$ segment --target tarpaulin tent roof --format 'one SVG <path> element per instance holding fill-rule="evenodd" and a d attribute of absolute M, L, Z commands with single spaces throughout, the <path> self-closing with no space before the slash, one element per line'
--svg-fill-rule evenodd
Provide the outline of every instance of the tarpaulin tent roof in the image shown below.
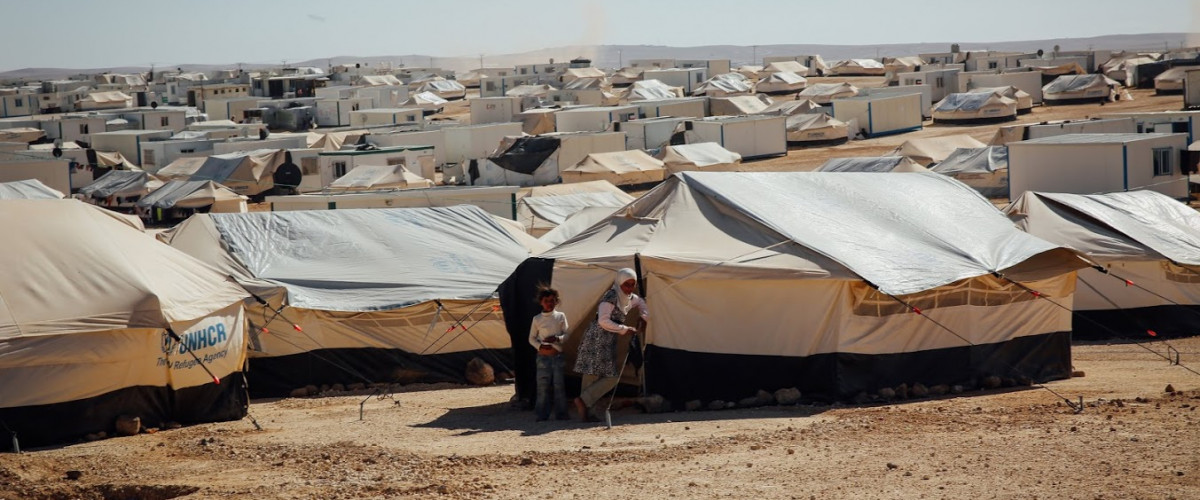
<path fill-rule="evenodd" d="M 23 199 L 63 199 L 65 194 L 47 186 L 35 178 L 17 181 L 0 183 L 0 200 Z"/>
<path fill-rule="evenodd" d="M 585 67 L 583 68 L 568 68 L 563 75 L 563 82 L 569 82 L 578 79 L 585 78 L 606 79 L 607 75 L 600 69 L 593 67 Z"/>
<path fill-rule="evenodd" d="M 739 95 L 741 96 L 709 97 L 710 113 L 714 116 L 726 115 L 731 116 L 758 114 L 760 113 L 773 103 L 771 99 L 764 95 Z"/>
<path fill-rule="evenodd" d="M 728 94 L 749 93 L 753 91 L 753 87 L 749 80 L 744 76 L 739 73 L 727 73 L 714 76 L 693 90 L 693 95 L 724 94 Z"/>
<path fill-rule="evenodd" d="M 141 168 L 133 164 L 123 157 L 122 153 L 115 151 L 95 151 L 97 164 L 101 166 L 129 170 L 141 170 Z"/>
<path fill-rule="evenodd" d="M 780 115 L 785 116 L 799 114 L 805 114 L 814 112 L 818 112 L 822 113 L 822 106 L 808 99 L 801 99 L 799 100 L 790 100 L 777 102 L 769 106 L 756 114 L 775 115 Z"/>
<path fill-rule="evenodd" d="M 834 158 L 829 159 L 814 171 L 819 172 L 872 172 L 876 173 L 893 172 L 928 172 L 929 170 L 906 157 L 897 156 L 889 157 L 856 157 Z"/>
<path fill-rule="evenodd" d="M 960 148 L 956 149 L 942 161 L 935 164 L 929 169 L 935 172 L 947 175 L 952 175 L 960 173 L 988 173 L 1008 168 L 1008 148 L 1003 146 L 990 146 L 979 148 Z"/>
<path fill-rule="evenodd" d="M 948 95 L 935 105 L 934 111 L 943 112 L 966 111 L 976 111 L 990 104 L 1002 102 L 1003 97 L 991 92 L 982 92 L 978 93 L 953 93 Z"/>
<path fill-rule="evenodd" d="M 574 166 L 559 170 L 564 183 L 592 180 L 607 180 L 615 185 L 631 185 L 662 181 L 665 173 L 663 162 L 640 150 L 630 150 L 590 154 Z"/>
<path fill-rule="evenodd" d="M 183 157 L 177 159 L 155 172 L 155 176 L 168 180 L 183 180 L 190 179 L 203 164 L 207 161 L 207 157 Z"/>
<path fill-rule="evenodd" d="M 364 86 L 399 86 L 403 85 L 402 81 L 393 75 L 363 75 L 359 77 L 358 84 Z"/>
<path fill-rule="evenodd" d="M 548 95 L 550 91 L 556 90 L 555 87 L 545 84 L 538 84 L 536 85 L 519 85 L 505 92 L 505 96 L 512 97 L 543 97 Z"/>
<path fill-rule="evenodd" d="M 523 259 L 529 256 L 529 251 L 479 207 L 466 206 L 393 209 L 358 209 L 232 214 L 207 214 L 202 217 L 214 228 L 222 246 L 235 260 L 221 258 L 209 264 L 220 266 L 241 265 L 249 276 L 285 287 L 290 307 L 331 311 L 371 311 L 393 309 L 439 299 L 486 299 Z"/>
<path fill-rule="evenodd" d="M 798 94 L 798 98 L 803 99 L 809 99 L 817 103 L 828 104 L 832 99 L 839 98 L 852 97 L 858 95 L 859 91 L 858 88 L 848 83 L 822 83 L 808 86 Z"/>
<path fill-rule="evenodd" d="M 416 91 L 421 92 L 448 93 L 465 92 L 465 87 L 456 81 L 441 79 L 439 80 L 432 80 L 424 82 Z"/>
<path fill-rule="evenodd" d="M 643 100 L 652 100 L 678 98 L 682 96 L 682 89 L 679 87 L 673 87 L 655 79 L 632 82 L 626 94 L 626 99 L 630 101 Z"/>
<path fill-rule="evenodd" d="M 727 170 L 735 168 L 741 163 L 741 155 L 726 149 L 714 142 L 706 142 L 682 145 L 669 145 L 664 147 L 656 157 L 662 160 L 669 173 L 702 169 L 719 170 Z"/>
<path fill-rule="evenodd" d="M 619 208 L 595 206 L 582 209 L 569 217 L 552 229 L 537 239 L 547 245 L 547 249 L 556 246 L 582 232 L 588 228 L 608 218 Z"/>
<path fill-rule="evenodd" d="M 119 91 L 107 91 L 103 92 L 91 92 L 86 99 L 99 104 L 122 104 L 131 100 L 131 96 Z"/>
<path fill-rule="evenodd" d="M 259 149 L 256 150 L 209 156 L 193 176 L 191 180 L 211 180 L 224 185 L 240 193 L 252 195 L 260 193 L 274 186 L 273 175 L 276 168 L 284 161 L 285 150 Z"/>
<path fill-rule="evenodd" d="M 562 140 L 556 137 L 531 136 L 512 138 L 512 145 L 498 155 L 488 158 L 494 163 L 504 169 L 525 174 L 531 174 L 559 149 Z"/>
<path fill-rule="evenodd" d="M 1053 81 L 1043 87 L 1043 94 L 1063 94 L 1083 91 L 1097 87 L 1108 87 L 1116 85 L 1118 83 L 1103 75 L 1093 74 L 1080 74 L 1076 75 L 1066 75 L 1060 76 Z"/>
<path fill-rule="evenodd" d="M 210 206 L 217 202 L 226 201 L 244 200 L 246 198 L 225 187 L 211 181 L 199 181 L 171 180 L 138 201 L 135 205 L 145 208 L 197 208 Z"/>
<path fill-rule="evenodd" d="M 549 196 L 529 196 L 520 199 L 518 203 L 524 205 L 532 215 L 549 222 L 554 226 L 565 222 L 569 217 L 586 208 L 603 207 L 613 210 L 624 206 L 633 201 L 633 197 L 625 193 L 595 192 Z M 528 222 L 518 214 L 518 222 L 524 224 Z"/>
<path fill-rule="evenodd" d="M 1102 260 L 1143 259 L 1165 259 L 1188 266 L 1200 266 L 1200 214 L 1183 203 L 1154 191 L 1137 191 L 1092 195 L 1035 192 L 1026 191 L 1005 210 L 1019 227 L 1028 232 Z"/>
<path fill-rule="evenodd" d="M 1018 109 L 1028 109 L 1032 108 L 1033 104 L 1032 96 L 1026 92 L 1014 86 L 1004 86 L 1000 87 L 981 87 L 968 90 L 967 93 L 993 93 L 1014 100 L 1017 104 Z"/>
<path fill-rule="evenodd" d="M 848 59 L 835 62 L 828 70 L 833 74 L 883 74 L 885 70 L 885 66 L 881 62 L 871 59 Z"/>
<path fill-rule="evenodd" d="M 848 128 L 846 123 L 824 113 L 789 114 L 785 120 L 785 126 L 787 133 L 787 141 L 792 142 L 825 141 L 832 141 L 847 138 Z"/>
<path fill-rule="evenodd" d="M 45 137 L 45 132 L 41 129 L 29 127 L 16 127 L 14 128 L 0 129 L 0 142 L 12 142 L 31 143 Z"/>
<path fill-rule="evenodd" d="M 1018 280 L 1059 275 L 1085 266 L 1074 254 L 1021 231 L 975 191 L 945 176 L 929 173 L 895 174 L 783 172 L 760 173 L 685 172 L 676 175 L 629 207 L 629 219 L 623 213 L 612 216 L 608 225 L 599 225 L 542 254 L 541 258 L 568 261 L 587 261 L 611 255 L 640 255 L 642 259 L 683 260 L 699 265 L 715 261 L 746 271 L 761 269 L 776 277 L 784 273 L 816 279 L 864 279 L 887 294 L 900 295 L 920 292 L 965 279 L 1003 272 Z M 734 217 L 702 217 L 699 204 L 714 207 L 713 213 L 738 214 Z"/>
<path fill-rule="evenodd" d="M 797 91 L 804 87 L 807 81 L 804 77 L 792 72 L 775 72 L 768 75 L 756 84 L 756 90 L 760 92 Z"/>
<path fill-rule="evenodd" d="M 764 67 L 760 74 L 787 73 L 798 75 L 807 74 L 809 68 L 797 61 L 775 61 Z"/>
<path fill-rule="evenodd" d="M 344 145 L 353 144 L 358 144 L 363 136 L 369 135 L 370 132 L 365 130 L 348 130 L 350 131 L 328 132 L 308 132 L 307 137 L 307 146 L 311 149 L 319 149 L 323 151 L 340 151 Z"/>
<path fill-rule="evenodd" d="M 361 165 L 355 167 L 344 175 L 331 183 L 328 189 L 335 190 L 401 189 L 427 188 L 435 186 L 433 181 L 424 178 L 410 171 L 403 165 Z"/>
<path fill-rule="evenodd" d="M 437 109 L 442 107 L 449 102 L 449 101 L 430 91 L 419 92 L 410 97 L 403 105 L 417 107 L 424 109 Z"/>
<path fill-rule="evenodd" d="M 965 134 L 947 136 L 911 139 L 907 140 L 893 151 L 891 155 L 906 156 L 923 165 L 942 161 L 957 149 L 962 148 L 981 148 L 987 145 Z"/>
<path fill-rule="evenodd" d="M 601 90 L 609 87 L 608 81 L 604 78 L 600 77 L 581 77 L 567 83 L 563 86 L 563 90 L 585 90 L 592 89 Z"/>
<path fill-rule="evenodd" d="M 81 194 L 97 199 L 102 199 L 114 196 L 125 198 L 137 196 L 144 196 L 163 185 L 162 181 L 143 171 L 111 170 L 98 178 L 92 183 L 80 189 Z"/>

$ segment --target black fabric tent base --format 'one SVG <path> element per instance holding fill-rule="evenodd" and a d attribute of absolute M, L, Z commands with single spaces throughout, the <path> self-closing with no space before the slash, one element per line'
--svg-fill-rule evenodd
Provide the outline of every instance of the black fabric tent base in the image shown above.
<path fill-rule="evenodd" d="M 837 353 L 798 357 L 700 353 L 649 345 L 646 349 L 646 377 L 647 393 L 660 395 L 676 404 L 692 400 L 706 402 L 714 400 L 735 401 L 752 396 L 760 389 L 772 392 L 778 389 L 796 387 L 807 398 L 819 400 L 848 400 L 862 392 L 873 394 L 881 388 L 918 383 L 931 387 L 938 384 L 976 386 L 982 378 L 993 375 L 1003 378 L 1028 379 L 1037 382 L 1067 378 L 1071 374 L 1070 331 L 1015 338 L 1003 343 L 930 350 L 917 352 L 873 355 Z"/>
<path fill-rule="evenodd" d="M 1163 305 L 1142 308 L 1075 311 L 1073 320 L 1074 338 L 1078 340 L 1101 340 L 1119 338 L 1146 340 L 1157 338 L 1177 338 L 1193 336 L 1200 333 L 1200 305 Z M 1146 330 L 1152 330 L 1158 335 L 1152 338 Z"/>
<path fill-rule="evenodd" d="M 388 383 L 445 382 L 466 384 L 466 365 L 476 356 L 491 365 L 497 375 L 513 366 L 512 349 L 479 350 L 422 355 L 397 349 L 371 348 L 334 348 L 315 350 L 293 355 L 249 359 L 248 379 L 251 397 L 287 396 L 295 389 L 311 385 L 370 383 Z"/>
<path fill-rule="evenodd" d="M 74 442 L 86 435 L 103 431 L 113 436 L 117 417 L 124 415 L 140 417 L 143 427 L 160 427 L 169 422 L 191 424 L 242 419 L 247 414 L 248 402 L 245 377 L 240 372 L 225 376 L 219 385 L 212 384 L 176 390 L 165 387 L 138 386 L 121 389 L 90 398 L 60 403 L 0 409 L 0 451 L 11 451 L 12 441 L 9 431 L 15 431 L 22 448 Z"/>

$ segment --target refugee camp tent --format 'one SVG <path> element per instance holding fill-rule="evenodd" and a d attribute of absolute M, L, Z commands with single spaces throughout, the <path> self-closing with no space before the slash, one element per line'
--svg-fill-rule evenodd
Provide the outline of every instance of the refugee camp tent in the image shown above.
<path fill-rule="evenodd" d="M 776 72 L 768 75 L 764 78 L 759 80 L 755 86 L 755 91 L 768 94 L 787 94 L 796 93 L 804 89 L 807 83 L 805 78 L 795 73 L 785 72 Z"/>
<path fill-rule="evenodd" d="M 63 199 L 65 194 L 47 186 L 35 178 L 17 181 L 7 182 L 0 182 L 0 200 L 23 199 Z"/>
<path fill-rule="evenodd" d="M 818 104 L 829 105 L 833 100 L 855 96 L 859 94 L 859 90 L 854 86 L 848 83 L 822 83 L 808 86 L 798 94 L 798 99 L 805 99 L 810 100 Z"/>
<path fill-rule="evenodd" d="M 739 73 L 728 73 L 717 75 L 704 82 L 693 91 L 693 95 L 701 96 L 718 97 L 749 94 L 753 92 L 753 85 L 747 78 Z"/>
<path fill-rule="evenodd" d="M 722 97 L 709 97 L 709 108 L 711 116 L 735 116 L 755 114 L 761 114 L 769 106 L 774 102 L 765 95 L 760 94 L 758 95 L 742 95 Z"/>
<path fill-rule="evenodd" d="M 633 68 L 627 67 L 615 72 L 609 77 L 610 83 L 614 86 L 627 86 L 641 80 L 644 69 L 642 68 Z"/>
<path fill-rule="evenodd" d="M 887 156 L 883 157 L 853 157 L 831 158 L 813 171 L 820 172 L 871 172 L 878 173 L 895 172 L 899 173 L 926 172 L 930 170 L 906 157 L 900 156 Z"/>
<path fill-rule="evenodd" d="M 314 132 L 307 132 L 307 145 L 309 149 L 315 149 L 323 151 L 339 151 L 345 146 L 350 146 L 361 144 L 363 137 L 369 135 L 369 132 L 365 130 L 346 130 L 344 131 Z"/>
<path fill-rule="evenodd" d="M 1079 271 L 1074 304 L 1075 316 L 1073 336 L 1078 339 L 1108 338 L 1115 336 L 1145 339 L 1155 336 L 1195 335 L 1200 329 L 1200 242 L 1200 213 L 1167 196 L 1153 191 L 1136 191 L 1095 195 L 1083 195 L 1026 191 L 1005 210 L 1019 228 L 1047 241 L 1079 251 L 1105 271 L 1090 268 Z"/>
<path fill-rule="evenodd" d="M 930 170 L 940 174 L 951 176 L 976 190 L 983 196 L 990 198 L 1008 197 L 1009 188 L 1008 181 L 1008 148 L 1003 146 L 989 146 L 978 148 L 957 148 L 943 160 L 931 166 Z"/>
<path fill-rule="evenodd" d="M 664 179 L 665 171 L 663 162 L 640 150 L 629 150 L 590 154 L 577 164 L 561 171 L 561 175 L 564 183 L 573 183 L 597 180 L 604 180 L 616 185 L 639 185 L 660 182 Z"/>
<path fill-rule="evenodd" d="M 538 238 L 538 241 L 547 245 L 547 250 L 564 242 L 594 225 L 606 219 L 620 208 L 610 207 L 587 207 L 570 216 L 564 221 Z"/>
<path fill-rule="evenodd" d="M 434 187 L 434 182 L 412 172 L 402 164 L 395 165 L 361 165 L 355 167 L 341 177 L 333 181 L 328 187 L 327 192 L 396 189 L 413 189 Z"/>
<path fill-rule="evenodd" d="M 827 74 L 838 76 L 883 76 L 888 71 L 881 62 L 871 59 L 848 59 L 836 62 L 828 69 Z"/>
<path fill-rule="evenodd" d="M 250 388 L 255 394 L 280 395 L 310 384 L 439 381 L 465 383 L 465 367 L 472 358 L 481 357 L 501 373 L 510 365 L 510 345 L 493 294 L 498 284 L 530 253 L 515 237 L 480 208 L 465 205 L 450 207 L 386 209 L 352 209 L 195 215 L 161 238 L 166 242 L 235 278 L 271 304 L 250 306 Z"/>
<path fill-rule="evenodd" d="M 544 98 L 548 96 L 551 91 L 557 90 L 555 87 L 544 84 L 533 85 L 519 85 L 505 92 L 504 96 L 511 97 L 533 97 Z"/>
<path fill-rule="evenodd" d="M 672 87 L 658 80 L 641 80 L 632 83 L 629 87 L 624 95 L 624 99 L 628 101 L 670 99 L 678 98 L 683 96 L 683 92 L 681 87 Z"/>
<path fill-rule="evenodd" d="M 786 114 L 787 143 L 794 145 L 826 145 L 847 142 L 848 138 L 849 126 L 844 122 L 824 113 Z"/>
<path fill-rule="evenodd" d="M 1115 58 L 1110 60 L 1103 65 L 1101 69 L 1101 73 L 1110 78 L 1126 86 L 1136 86 L 1137 82 L 1137 69 L 1138 65 L 1153 63 L 1157 60 L 1151 57 L 1137 56 L 1126 58 Z"/>
<path fill-rule="evenodd" d="M 567 68 L 562 75 L 561 80 L 564 84 L 573 82 L 577 80 L 586 78 L 602 80 L 606 84 L 603 86 L 608 86 L 607 75 L 600 69 L 593 67 L 585 67 L 581 68 Z"/>
<path fill-rule="evenodd" d="M 928 166 L 932 163 L 943 161 L 958 148 L 982 148 L 986 145 L 970 136 L 962 134 L 937 137 L 909 139 L 896 148 L 891 154 L 897 156 L 907 156 L 922 165 Z"/>
<path fill-rule="evenodd" d="M 1075 270 L 1087 266 L 1075 253 L 1019 231 L 985 199 L 958 182 L 937 174 L 813 173 L 809 172 L 749 173 L 679 173 L 606 220 L 520 266 L 501 287 L 501 301 L 514 346 L 528 335 L 530 318 L 539 311 L 528 299 L 538 285 L 550 284 L 562 293 L 561 308 L 573 329 L 566 346 L 568 368 L 600 297 L 611 287 L 615 268 L 635 268 L 652 311 L 644 339 L 644 390 L 682 406 L 683 401 L 736 401 L 764 390 L 794 387 L 812 398 L 844 398 L 902 384 L 968 384 L 987 376 L 1042 381 L 1069 377 L 1071 313 L 1055 304 L 1071 304 Z M 533 349 L 517 347 L 517 398 L 531 397 Z"/>
<path fill-rule="evenodd" d="M 893 57 L 885 58 L 883 64 L 886 72 L 895 75 L 917 71 L 926 64 L 920 57 L 914 56 L 905 56 L 901 57 Z"/>
<path fill-rule="evenodd" d="M 132 206 L 132 202 L 138 198 L 146 195 L 162 186 L 163 182 L 154 176 L 143 171 L 111 170 L 98 178 L 91 184 L 80 189 L 79 193 L 96 202 L 105 206 Z"/>
<path fill-rule="evenodd" d="M 757 79 L 759 73 L 763 72 L 765 68 L 763 66 L 755 65 L 742 65 L 733 71 L 749 79 Z"/>
<path fill-rule="evenodd" d="M 1062 75 L 1043 87 L 1043 102 L 1047 104 L 1067 104 L 1075 102 L 1090 102 L 1108 100 L 1114 87 L 1117 83 L 1103 75 L 1095 74 L 1081 74 L 1077 75 Z"/>
<path fill-rule="evenodd" d="M 238 419 L 245 416 L 248 402 L 241 371 L 245 355 L 243 299 L 248 295 L 236 284 L 196 260 L 158 242 L 107 211 L 72 200 L 0 200 L 0 230 L 10 238 L 0 259 L 0 299 L 5 303 L 0 319 L 0 419 L 25 447 L 73 440 L 102 430 L 111 433 L 118 415 L 140 416 L 143 427 L 162 427 L 166 422 L 193 423 Z M 0 450 L 14 443 L 7 435 Z"/>
<path fill-rule="evenodd" d="M 933 119 L 935 123 L 979 123 L 1016 120 L 1017 114 L 1017 102 L 993 92 L 982 92 L 980 93 L 952 93 L 936 104 L 933 110 Z"/>
<path fill-rule="evenodd" d="M 1015 101 L 1018 114 L 1024 114 L 1030 112 L 1033 106 L 1033 100 L 1030 94 L 1021 90 L 1014 86 L 1004 86 L 1002 87 L 980 87 L 971 89 L 966 92 L 971 93 L 993 93 Z"/>
<path fill-rule="evenodd" d="M 656 157 L 664 162 L 668 175 L 686 171 L 732 171 L 738 168 L 742 160 L 741 155 L 726 149 L 714 142 L 704 142 L 689 144 L 664 146 Z"/>
<path fill-rule="evenodd" d="M 428 115 L 441 112 L 449 101 L 441 97 L 437 93 L 426 91 L 414 94 L 410 99 L 403 104 L 404 107 L 424 109 L 424 114 Z"/>
<path fill-rule="evenodd" d="M 30 127 L 15 127 L 13 128 L 0 129 L 0 142 L 8 142 L 31 143 L 45 137 L 45 132 L 41 129 Z"/>
<path fill-rule="evenodd" d="M 820 105 L 808 99 L 801 99 L 797 100 L 790 100 L 775 102 L 757 113 L 757 114 L 790 116 L 789 115 L 812 113 L 825 113 L 826 109 Z"/>
<path fill-rule="evenodd" d="M 1157 95 L 1182 93 L 1184 89 L 1184 78 L 1187 71 L 1191 70 L 1200 69 L 1194 66 L 1179 66 L 1167 70 L 1160 74 L 1154 78 L 1154 87 Z"/>
<path fill-rule="evenodd" d="M 404 85 L 400 79 L 393 75 L 362 75 L 358 77 L 357 84 L 363 86 L 400 86 Z"/>
<path fill-rule="evenodd" d="M 790 73 L 802 77 L 808 74 L 809 68 L 805 66 L 798 61 L 790 60 L 783 61 L 774 61 L 767 65 L 757 74 L 760 79 L 769 78 L 771 74 L 780 73 Z"/>
<path fill-rule="evenodd" d="M 622 191 L 608 181 L 601 180 L 567 184 L 534 187 L 517 201 L 516 220 L 524 229 L 526 233 L 538 238 L 561 224 L 573 215 L 585 209 L 598 207 L 607 209 L 610 213 L 634 200 L 632 196 Z"/>
<path fill-rule="evenodd" d="M 211 181 L 189 180 L 171 180 L 148 195 L 143 197 L 137 201 L 136 206 L 145 209 L 203 209 L 215 213 L 239 213 L 247 211 L 246 197 L 237 193 L 226 187 Z"/>
<path fill-rule="evenodd" d="M 471 162 L 467 174 L 472 185 L 507 185 L 536 186 L 559 183 L 561 178 L 561 169 L 575 165 L 589 154 L 625 150 L 625 135 L 620 132 L 603 132 L 599 133 L 582 132 L 578 133 L 559 133 L 520 137 L 507 137 L 501 142 L 494 155 L 485 159 Z"/>
<path fill-rule="evenodd" d="M 414 90 L 418 93 L 429 92 L 433 93 L 442 98 L 451 100 L 465 98 L 466 90 L 465 86 L 455 81 L 442 79 L 441 78 L 427 81 Z"/>
<path fill-rule="evenodd" d="M 172 180 L 185 180 L 191 178 L 207 160 L 207 157 L 182 157 L 173 161 L 169 164 L 154 172 L 155 176 L 167 181 Z"/>
<path fill-rule="evenodd" d="M 277 167 L 283 163 L 287 154 L 285 150 L 260 149 L 256 150 L 209 156 L 189 180 L 210 180 L 223 185 L 239 193 L 251 196 L 259 194 L 274 187 L 273 175 Z"/>

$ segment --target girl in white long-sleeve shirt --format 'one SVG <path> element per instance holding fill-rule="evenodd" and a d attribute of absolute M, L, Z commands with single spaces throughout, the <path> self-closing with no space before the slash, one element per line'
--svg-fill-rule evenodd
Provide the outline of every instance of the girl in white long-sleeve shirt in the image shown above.
<path fill-rule="evenodd" d="M 535 407 L 537 421 L 543 421 L 549 418 L 549 401 L 552 397 L 557 420 L 564 420 L 568 419 L 565 395 L 564 374 L 565 364 L 562 345 L 568 334 L 568 326 L 565 314 L 556 310 L 559 300 L 559 294 L 556 289 L 546 288 L 539 291 L 538 299 L 543 308 L 543 312 L 533 318 L 528 342 L 538 351 L 536 363 L 537 369 L 537 393 Z"/>

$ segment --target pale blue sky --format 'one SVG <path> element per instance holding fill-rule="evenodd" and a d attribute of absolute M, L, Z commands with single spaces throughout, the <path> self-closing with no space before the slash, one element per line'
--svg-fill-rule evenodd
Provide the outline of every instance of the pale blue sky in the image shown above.
<path fill-rule="evenodd" d="M 343 55 L 366 56 L 416 54 L 455 56 L 508 53 L 575 44 L 645 44 L 680 46 L 803 43 L 860 45 L 926 42 L 987 42 L 1163 32 L 1197 32 L 1198 0 L 1093 0 L 919 1 L 871 0 L 816 1 L 714 0 L 660 1 L 652 0 L 556 1 L 451 0 L 447 1 L 293 0 L 283 1 L 235 0 L 40 0 L 4 3 L 5 28 L 0 31 L 0 71 L 28 67 L 86 68 L 122 65 L 248 63 L 267 64 Z"/>

